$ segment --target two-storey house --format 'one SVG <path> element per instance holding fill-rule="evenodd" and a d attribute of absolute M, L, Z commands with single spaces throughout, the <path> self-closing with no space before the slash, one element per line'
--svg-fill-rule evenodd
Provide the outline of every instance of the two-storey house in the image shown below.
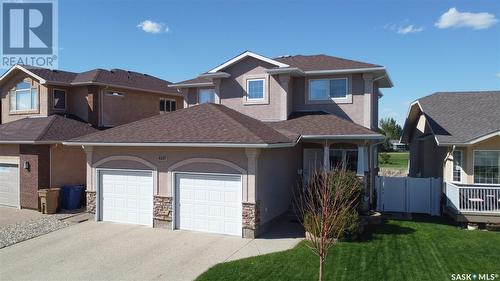
<path fill-rule="evenodd" d="M 95 132 L 101 129 L 115 126 L 174 110 L 182 105 L 183 96 L 174 89 L 168 87 L 171 83 L 149 75 L 117 69 L 111 71 L 100 69 L 79 73 L 17 65 L 8 70 L 0 79 L 1 94 L 0 151 L 0 205 L 37 209 L 38 205 L 37 191 L 42 188 L 59 187 L 66 185 L 84 185 L 86 181 L 86 157 L 81 147 L 73 147 L 63 146 L 61 142 L 77 137 Z"/>
<path fill-rule="evenodd" d="M 299 178 L 308 178 L 314 170 L 339 166 L 354 171 L 365 180 L 367 205 L 372 199 L 374 177 L 376 173 L 376 146 L 383 137 L 377 132 L 379 89 L 393 87 L 385 67 L 323 55 L 305 56 L 289 56 L 272 59 L 250 52 L 244 53 L 192 79 L 170 85 L 172 88 L 181 90 L 184 96 L 184 109 L 167 115 L 157 116 L 68 141 L 67 145 L 84 146 L 87 154 L 87 198 L 90 209 L 95 212 L 97 220 L 113 221 L 251 237 L 258 235 L 288 210 Z M 118 203 L 123 197 L 134 203 L 124 207 Z M 116 187 L 126 185 L 121 190 Z"/>

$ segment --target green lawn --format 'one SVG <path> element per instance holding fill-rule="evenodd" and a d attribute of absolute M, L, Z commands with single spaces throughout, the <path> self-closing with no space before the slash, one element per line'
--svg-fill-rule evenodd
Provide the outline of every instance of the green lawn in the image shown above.
<path fill-rule="evenodd" d="M 401 169 L 405 169 L 408 167 L 409 153 L 407 152 L 392 152 L 386 154 L 390 155 L 390 159 L 389 157 L 389 163 L 381 163 L 382 158 L 381 158 L 379 154 L 379 164 L 380 168 L 390 168 Z"/>
<path fill-rule="evenodd" d="M 440 220 L 430 221 L 389 221 L 368 231 L 356 242 L 341 242 L 332 250 L 325 267 L 325 280 L 413 280 L 417 281 L 428 280 L 451 280 L 451 273 L 477 273 L 500 274 L 500 233 L 480 231 L 463 230 L 447 224 Z M 317 280 L 318 260 L 307 247 L 303 241 L 295 248 L 287 251 L 220 264 L 213 267 L 200 276 L 197 280 Z"/>

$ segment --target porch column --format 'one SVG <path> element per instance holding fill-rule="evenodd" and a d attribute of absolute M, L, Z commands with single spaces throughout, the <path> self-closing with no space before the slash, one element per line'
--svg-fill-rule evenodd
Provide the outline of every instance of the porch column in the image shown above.
<path fill-rule="evenodd" d="M 87 212 L 93 214 L 97 213 L 96 212 L 96 188 L 94 185 L 93 175 L 92 171 L 93 151 L 93 147 L 91 146 L 81 146 L 84 151 L 86 155 L 86 204 Z"/>
<path fill-rule="evenodd" d="M 364 108 L 363 117 L 364 115 L 363 124 L 366 128 L 372 129 L 372 106 L 373 100 L 372 102 L 373 92 L 373 74 L 363 74 L 364 84 L 364 99 L 363 103 L 364 105 L 363 110 Z"/>
<path fill-rule="evenodd" d="M 247 157 L 247 190 L 242 193 L 244 193 L 242 207 L 242 217 L 243 237 L 248 238 L 255 238 L 258 234 L 260 222 L 260 214 L 259 203 L 257 193 L 257 185 L 258 157 L 260 153 L 260 149 L 248 148 L 244 150 Z"/>
<path fill-rule="evenodd" d="M 357 175 L 360 176 L 365 176 L 365 172 L 369 170 L 369 166 L 368 147 L 365 145 L 359 145 L 358 148 L 358 156 Z"/>
<path fill-rule="evenodd" d="M 330 171 L 329 151 L 329 143 L 326 139 L 323 146 L 323 166 L 326 172 Z"/>

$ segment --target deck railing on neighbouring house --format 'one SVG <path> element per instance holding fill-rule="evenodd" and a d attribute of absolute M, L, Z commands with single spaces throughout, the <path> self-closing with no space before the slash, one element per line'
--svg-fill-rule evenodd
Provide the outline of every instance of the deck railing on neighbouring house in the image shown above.
<path fill-rule="evenodd" d="M 446 182 L 445 185 L 445 191 L 447 202 L 447 206 L 455 210 L 456 212 L 465 213 L 469 212 L 474 213 L 496 213 L 500 214 L 500 186 L 487 186 L 463 185 Z"/>

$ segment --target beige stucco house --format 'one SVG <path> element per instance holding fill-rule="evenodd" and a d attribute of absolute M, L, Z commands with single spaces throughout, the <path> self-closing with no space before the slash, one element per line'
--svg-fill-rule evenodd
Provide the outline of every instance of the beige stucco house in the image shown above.
<path fill-rule="evenodd" d="M 42 188 L 59 187 L 66 185 L 85 185 L 86 181 L 85 165 L 86 157 L 81 147 L 62 146 L 63 141 L 87 134 L 103 129 L 174 110 L 183 106 L 181 94 L 174 89 L 168 87 L 169 82 L 144 74 L 116 69 L 110 71 L 99 69 L 78 73 L 27 66 L 15 65 L 0 77 L 0 205 L 35 209 L 39 208 L 37 191 Z"/>
<path fill-rule="evenodd" d="M 226 234 L 247 237 L 259 235 L 290 209 L 293 193 L 300 177 L 308 177 L 313 170 L 338 166 L 354 171 L 365 180 L 367 204 L 373 200 L 373 183 L 376 173 L 376 146 L 383 137 L 377 132 L 378 114 L 378 101 L 381 96 L 380 88 L 393 87 L 387 72 L 382 66 L 323 55 L 278 57 L 273 59 L 250 52 L 245 52 L 194 78 L 173 84 L 168 87 L 181 91 L 184 97 L 184 108 L 169 114 L 152 117 L 74 139 L 63 143 L 69 146 L 83 146 L 87 155 L 87 207 L 101 220 Z"/>
<path fill-rule="evenodd" d="M 422 98 L 411 104 L 402 135 L 402 142 L 407 143 L 410 148 L 409 177 L 438 177 L 444 180 L 444 191 L 443 195 L 446 200 L 446 212 L 458 221 L 465 222 L 500 222 L 500 91 L 485 91 L 483 92 L 453 92 L 436 93 Z"/>

